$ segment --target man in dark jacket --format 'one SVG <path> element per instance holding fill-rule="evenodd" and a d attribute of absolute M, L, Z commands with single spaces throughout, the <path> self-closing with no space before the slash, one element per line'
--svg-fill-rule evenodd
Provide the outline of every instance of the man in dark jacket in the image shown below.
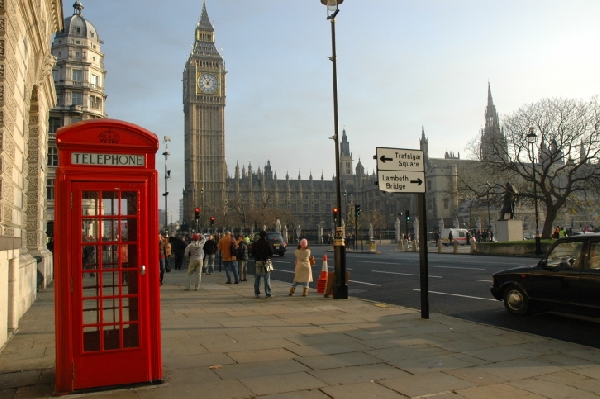
<path fill-rule="evenodd" d="M 255 279 L 254 286 L 255 298 L 260 298 L 260 280 L 263 276 L 265 283 L 265 290 L 266 298 L 272 298 L 273 296 L 271 291 L 270 276 L 270 271 L 266 270 L 265 264 L 274 254 L 274 250 L 270 242 L 266 240 L 266 232 L 262 230 L 259 234 L 259 239 L 252 245 L 252 254 L 255 259 Z"/>
<path fill-rule="evenodd" d="M 214 239 L 213 235 L 210 235 L 209 238 L 204 245 L 204 258 L 203 271 L 202 269 L 203 274 L 209 273 L 207 274 L 212 276 L 214 269 L 214 263 L 215 255 L 218 249 L 216 241 Z"/>
<path fill-rule="evenodd" d="M 186 244 L 182 237 L 178 236 L 176 237 L 172 237 L 169 239 L 171 243 L 175 257 L 175 270 L 181 270 L 183 265 L 184 257 L 184 253 L 187 245 Z"/>

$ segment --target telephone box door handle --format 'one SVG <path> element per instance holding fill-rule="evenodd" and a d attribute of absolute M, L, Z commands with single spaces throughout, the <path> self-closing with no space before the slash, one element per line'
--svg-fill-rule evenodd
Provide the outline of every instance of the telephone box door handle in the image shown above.
<path fill-rule="evenodd" d="M 141 275 L 145 275 L 146 273 L 146 269 L 145 265 L 142 265 L 141 268 Z"/>

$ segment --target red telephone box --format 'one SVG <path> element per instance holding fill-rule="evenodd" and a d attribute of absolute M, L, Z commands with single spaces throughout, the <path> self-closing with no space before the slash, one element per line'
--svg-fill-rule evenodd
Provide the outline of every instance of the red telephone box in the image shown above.
<path fill-rule="evenodd" d="M 156 135 L 134 124 L 112 119 L 94 119 L 73 124 L 58 130 L 56 139 L 60 156 L 55 185 L 55 304 L 56 338 L 56 393 L 66 393 L 81 389 L 147 382 L 160 382 L 162 378 L 158 241 L 158 190 L 155 157 L 159 144 Z"/>

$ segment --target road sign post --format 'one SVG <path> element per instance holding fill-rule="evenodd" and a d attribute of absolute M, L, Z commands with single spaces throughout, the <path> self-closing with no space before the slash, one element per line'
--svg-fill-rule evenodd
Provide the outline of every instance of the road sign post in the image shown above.
<path fill-rule="evenodd" d="M 421 318 L 429 318 L 428 285 L 428 263 L 427 240 L 426 205 L 425 194 L 426 190 L 424 166 L 424 152 L 419 150 L 383 147 L 377 147 L 375 158 L 377 162 L 377 183 L 380 191 L 391 193 L 418 193 L 419 223 L 420 263 Z M 407 209 L 406 213 L 408 233 L 408 216 L 409 212 Z"/>

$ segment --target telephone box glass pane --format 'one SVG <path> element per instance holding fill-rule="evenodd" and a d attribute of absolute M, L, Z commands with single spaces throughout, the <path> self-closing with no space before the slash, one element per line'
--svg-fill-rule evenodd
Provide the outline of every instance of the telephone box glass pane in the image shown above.
<path fill-rule="evenodd" d="M 104 219 L 102 223 L 102 241 L 115 241 L 118 235 L 118 231 L 116 231 L 117 228 L 116 221 L 112 219 Z"/>
<path fill-rule="evenodd" d="M 103 283 L 102 296 L 115 296 L 119 295 L 119 279 L 118 281 L 119 272 L 102 272 Z"/>
<path fill-rule="evenodd" d="M 128 278 L 127 276 L 127 281 L 123 281 L 123 295 L 135 295 L 139 294 L 138 289 L 138 273 L 136 270 L 132 270 L 127 272 Z"/>
<path fill-rule="evenodd" d="M 83 327 L 83 339 L 84 351 L 88 352 L 91 351 L 100 351 L 100 340 L 99 327 Z"/>
<path fill-rule="evenodd" d="M 99 203 L 98 196 L 98 191 L 82 191 L 82 202 L 81 207 L 83 215 L 98 215 L 98 207 Z"/>
<path fill-rule="evenodd" d="M 111 350 L 120 349 L 120 325 L 111 325 L 103 327 L 104 337 L 104 350 Z"/>
<path fill-rule="evenodd" d="M 139 316 L 138 305 L 138 301 L 137 297 L 133 297 L 129 298 L 126 297 L 122 299 L 123 309 L 123 322 L 134 321 L 138 321 Z"/>
<path fill-rule="evenodd" d="M 98 270 L 98 263 L 96 253 L 96 247 L 93 245 L 85 245 L 82 249 L 82 265 L 84 271 L 89 270 Z"/>
<path fill-rule="evenodd" d="M 102 269 L 114 269 L 118 268 L 118 262 L 117 245 L 103 245 L 102 258 Z"/>
<path fill-rule="evenodd" d="M 123 327 L 123 344 L 124 348 L 130 348 L 139 346 L 138 324 L 124 324 Z"/>
<path fill-rule="evenodd" d="M 130 191 L 123 191 L 121 194 L 121 215 L 138 215 L 137 208 L 137 191 L 128 192 Z"/>
<path fill-rule="evenodd" d="M 119 305 L 119 298 L 111 298 L 107 299 L 103 299 L 102 304 L 103 302 L 103 318 L 102 322 L 106 324 L 111 323 L 118 323 L 120 320 L 119 312 L 120 314 Z"/>
<path fill-rule="evenodd" d="M 98 281 L 99 273 L 83 273 L 82 290 L 82 296 L 85 298 L 92 297 L 96 297 L 100 295 L 100 287 Z"/>
<path fill-rule="evenodd" d="M 122 285 L 122 295 L 138 295 L 138 270 L 129 270 L 123 272 L 124 277 Z"/>
<path fill-rule="evenodd" d="M 104 191 L 102 194 L 102 207 L 100 215 L 118 215 L 118 205 L 117 192 L 113 192 Z"/>
<path fill-rule="evenodd" d="M 95 324 L 99 324 L 98 304 L 98 300 L 94 299 L 95 300 L 83 300 L 83 325 Z"/>
<path fill-rule="evenodd" d="M 96 219 L 86 218 L 82 220 L 82 242 L 94 242 L 98 241 L 98 222 Z"/>
<path fill-rule="evenodd" d="M 137 266 L 135 262 L 137 257 L 136 250 L 137 252 L 137 246 L 134 244 L 120 244 L 120 256 L 121 268 L 125 269 L 126 268 L 133 267 Z M 132 261 L 133 261 L 131 265 L 129 264 L 130 252 L 133 258 Z"/>

